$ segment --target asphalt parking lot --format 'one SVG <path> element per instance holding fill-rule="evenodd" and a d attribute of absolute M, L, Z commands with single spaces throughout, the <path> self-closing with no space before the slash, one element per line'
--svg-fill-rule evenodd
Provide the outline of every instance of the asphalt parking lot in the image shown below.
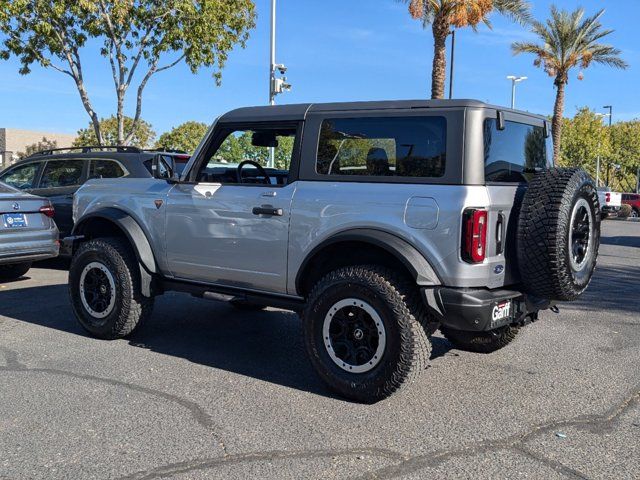
<path fill-rule="evenodd" d="M 489 356 L 456 351 L 447 341 L 436 335 L 431 363 L 415 387 L 372 406 L 353 404 L 334 396 L 318 381 L 305 355 L 298 317 L 288 312 L 241 313 L 227 305 L 172 293 L 158 299 L 152 320 L 131 339 L 109 342 L 87 337 L 74 320 L 68 300 L 64 262 L 52 262 L 31 270 L 25 279 L 0 285 L 0 477 L 9 479 L 160 478 L 404 478 L 638 478 L 640 458 L 640 223 L 605 221 L 598 269 L 591 287 L 578 303 L 562 305 L 559 316 L 546 311 L 538 322 L 524 329 L 515 343 Z"/>

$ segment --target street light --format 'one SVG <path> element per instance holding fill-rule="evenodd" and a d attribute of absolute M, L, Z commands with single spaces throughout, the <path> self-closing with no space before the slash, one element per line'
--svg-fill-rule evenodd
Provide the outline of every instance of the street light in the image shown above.
<path fill-rule="evenodd" d="M 609 125 L 611 128 L 612 124 L 612 108 L 614 108 L 610 105 L 603 106 L 604 109 L 609 109 L 609 113 L 604 115 L 609 117 Z"/>
<path fill-rule="evenodd" d="M 270 67 L 269 74 L 269 105 L 275 105 L 275 97 L 279 94 L 290 91 L 292 87 L 285 76 L 287 69 L 286 65 L 276 63 L 276 0 L 271 0 L 271 23 L 270 46 L 270 58 L 269 63 Z M 269 156 L 268 167 L 274 168 L 275 156 L 274 147 L 269 148 Z"/>
<path fill-rule="evenodd" d="M 598 150 L 596 170 L 596 185 L 598 188 L 599 184 L 600 162 L 600 153 L 601 143 L 599 140 L 598 145 Z M 595 113 L 596 117 L 603 119 L 607 117 L 609 117 L 609 125 L 611 125 L 611 119 L 612 115 L 611 111 L 612 107 L 610 106 L 606 106 L 602 108 L 606 108 L 610 109 L 610 113 Z M 608 178 L 607 180 L 607 187 L 608 185 Z"/>
<path fill-rule="evenodd" d="M 515 107 L 515 100 L 516 84 L 523 81 L 528 79 L 528 77 L 524 76 L 519 76 L 519 77 L 511 75 L 506 77 L 509 81 L 510 79 L 512 83 L 512 85 L 511 108 L 514 109 Z"/>

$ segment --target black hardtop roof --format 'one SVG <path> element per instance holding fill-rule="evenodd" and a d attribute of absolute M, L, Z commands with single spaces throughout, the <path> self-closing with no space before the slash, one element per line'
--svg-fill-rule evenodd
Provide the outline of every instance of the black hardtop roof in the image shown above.
<path fill-rule="evenodd" d="M 523 111 L 515 110 L 505 107 L 492 105 L 481 101 L 470 99 L 453 99 L 451 100 L 403 100 L 381 101 L 345 102 L 325 103 L 312 103 L 245 107 L 232 110 L 221 116 L 219 121 L 227 123 L 238 122 L 254 122 L 279 120 L 284 121 L 295 121 L 304 120 L 308 113 L 319 112 L 359 111 L 374 110 L 397 109 L 438 108 L 484 108 L 517 113 L 545 120 L 544 116 Z"/>

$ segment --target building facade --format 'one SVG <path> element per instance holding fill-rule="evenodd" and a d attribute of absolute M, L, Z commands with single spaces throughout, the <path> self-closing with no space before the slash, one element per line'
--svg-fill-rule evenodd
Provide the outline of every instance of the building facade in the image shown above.
<path fill-rule="evenodd" d="M 6 167 L 17 160 L 19 152 L 24 152 L 27 146 L 40 142 L 45 138 L 49 141 L 55 141 L 58 147 L 62 148 L 71 146 L 76 137 L 75 135 L 58 133 L 33 131 L 5 128 L 0 128 L 0 169 Z"/>

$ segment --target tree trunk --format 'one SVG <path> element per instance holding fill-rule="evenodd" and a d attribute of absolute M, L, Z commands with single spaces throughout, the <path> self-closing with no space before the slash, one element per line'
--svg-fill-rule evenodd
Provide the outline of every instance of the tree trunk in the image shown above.
<path fill-rule="evenodd" d="M 565 88 L 566 84 L 564 81 L 556 79 L 555 83 L 557 90 L 552 121 L 553 153 L 554 151 L 554 163 L 558 164 L 560 156 L 561 144 L 562 123 L 565 98 Z"/>
<path fill-rule="evenodd" d="M 434 42 L 434 54 L 432 68 L 432 78 L 431 99 L 444 99 L 446 74 L 446 40 L 449 33 L 449 25 L 441 19 L 435 18 L 432 27 Z"/>
<path fill-rule="evenodd" d="M 117 141 L 117 145 L 125 145 L 124 138 L 124 91 L 119 87 L 117 94 Z"/>

